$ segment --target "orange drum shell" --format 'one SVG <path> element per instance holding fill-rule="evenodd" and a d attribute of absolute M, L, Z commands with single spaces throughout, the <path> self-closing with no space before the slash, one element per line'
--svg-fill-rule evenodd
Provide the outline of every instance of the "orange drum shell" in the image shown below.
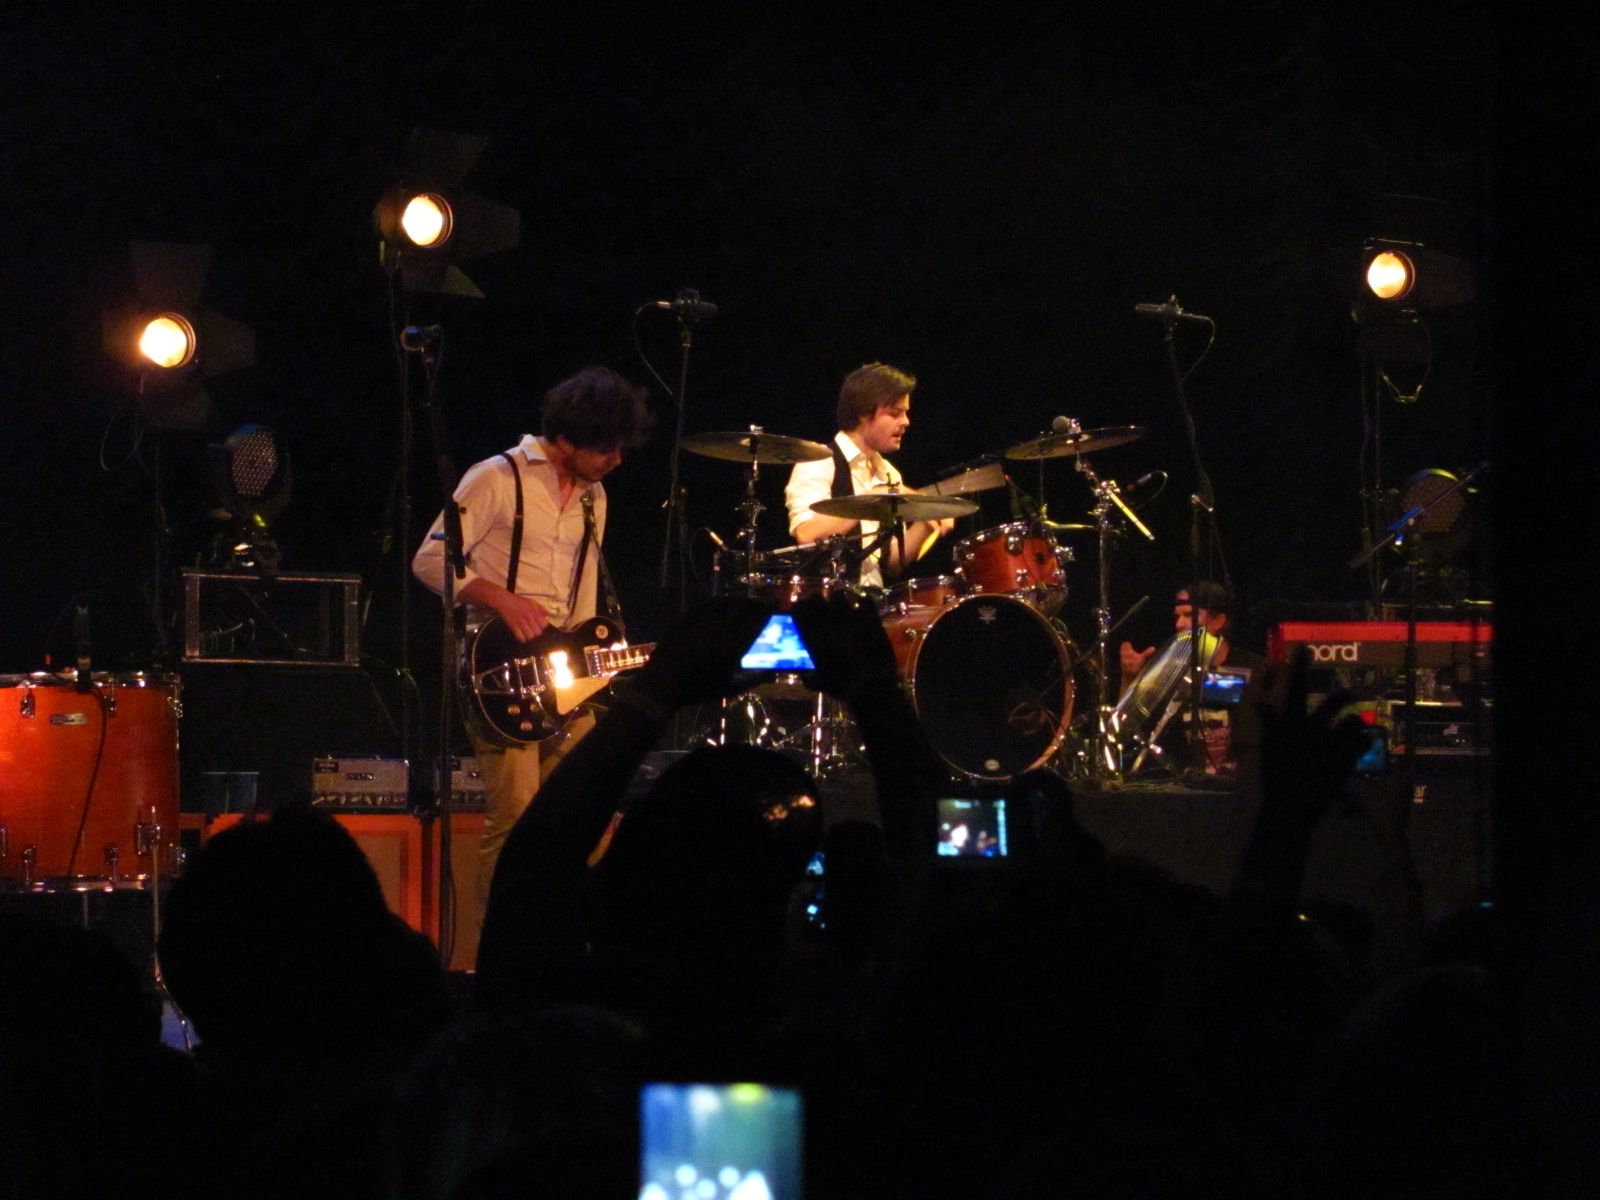
<path fill-rule="evenodd" d="M 902 581 L 886 588 L 880 607 L 885 615 L 919 608 L 938 609 L 961 598 L 967 592 L 963 580 L 953 574 Z"/>
<path fill-rule="evenodd" d="M 954 558 L 960 572 L 974 591 L 992 594 L 1011 594 L 1036 591 L 1064 596 L 1066 587 L 1059 551 L 1049 538 L 1030 530 L 1026 523 L 1012 523 L 983 531 L 955 544 Z"/>
<path fill-rule="evenodd" d="M 801 600 L 812 595 L 830 596 L 835 593 L 852 590 L 853 585 L 839 579 L 779 574 L 761 574 L 745 576 L 733 582 L 730 590 L 773 603 L 781 611 L 790 609 Z"/>
<path fill-rule="evenodd" d="M 153 863 L 136 846 L 138 825 L 155 823 L 161 827 L 162 875 L 175 865 L 179 817 L 178 712 L 176 683 L 144 681 L 136 685 L 98 682 L 91 693 L 58 684 L 0 687 L 0 826 L 4 826 L 6 857 L 0 863 L 0 874 L 41 880 L 69 875 L 127 877 L 150 874 Z M 87 796 L 89 801 L 82 842 L 74 862 L 73 847 Z M 32 846 L 35 857 L 31 868 L 25 868 L 23 855 Z M 116 847 L 115 872 L 108 861 L 107 847 Z"/>

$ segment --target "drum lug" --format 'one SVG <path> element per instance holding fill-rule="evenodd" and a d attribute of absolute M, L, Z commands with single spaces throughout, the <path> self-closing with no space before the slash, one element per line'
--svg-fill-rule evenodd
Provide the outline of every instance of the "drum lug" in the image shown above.
<path fill-rule="evenodd" d="M 36 702 L 33 688 L 25 687 L 21 689 L 22 693 L 20 704 L 20 716 L 25 719 L 34 719 L 36 714 Z"/>
<path fill-rule="evenodd" d="M 159 845 L 159 841 L 162 830 L 156 814 L 152 811 L 150 821 L 140 822 L 135 826 L 134 843 L 135 853 L 141 857 L 148 857 L 154 854 Z"/>
<path fill-rule="evenodd" d="M 101 690 L 99 694 L 103 708 L 104 714 L 107 718 L 114 717 L 117 711 L 117 700 L 115 687 Z"/>
<path fill-rule="evenodd" d="M 3 861 L 9 857 L 9 828 L 4 824 L 0 822 L 0 861 Z"/>
<path fill-rule="evenodd" d="M 37 848 L 33 845 L 28 845 L 23 850 L 21 856 L 23 882 L 24 888 L 32 886 L 35 868 L 37 860 Z"/>

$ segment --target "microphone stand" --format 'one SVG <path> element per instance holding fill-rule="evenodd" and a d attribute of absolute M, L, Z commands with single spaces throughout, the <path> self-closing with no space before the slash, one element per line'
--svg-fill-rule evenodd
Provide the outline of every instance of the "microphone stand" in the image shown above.
<path fill-rule="evenodd" d="M 1201 581 L 1201 527 L 1203 519 L 1209 526 L 1213 549 L 1217 543 L 1216 504 L 1213 486 L 1200 458 L 1195 424 L 1186 397 L 1183 372 L 1179 366 L 1173 332 L 1182 312 L 1176 297 L 1172 296 L 1162 308 L 1163 347 L 1173 380 L 1175 401 L 1182 419 L 1195 476 L 1197 491 L 1190 496 L 1191 514 L 1189 546 L 1190 564 L 1190 663 L 1191 685 L 1189 695 L 1190 720 L 1186 732 L 1190 762 L 1204 761 L 1196 751 L 1203 752 L 1203 736 L 1199 721 L 1206 663 L 1202 663 L 1199 621 L 1199 585 Z M 1231 590 L 1228 579 L 1222 583 Z"/>
<path fill-rule="evenodd" d="M 444 568 L 442 582 L 442 608 L 441 665 L 437 753 L 433 763 L 431 801 L 424 813 L 424 820 L 439 818 L 439 861 L 438 946 L 442 963 L 450 963 L 454 930 L 454 899 L 449 800 L 451 779 L 450 749 L 455 727 L 455 690 L 461 625 L 455 599 L 456 582 L 466 574 L 459 504 L 453 498 L 461 477 L 448 450 L 449 444 L 437 391 L 440 356 L 437 341 L 429 340 L 416 347 L 402 344 L 407 351 L 417 353 L 428 385 L 422 406 L 428 418 L 437 474 L 443 498 L 441 534 L 430 535 L 444 541 Z"/>
<path fill-rule="evenodd" d="M 665 592 L 670 587 L 671 573 L 670 566 L 676 541 L 678 560 L 677 612 L 680 616 L 688 607 L 687 587 L 688 575 L 688 537 L 685 499 L 680 481 L 681 448 L 685 433 L 687 410 L 687 387 L 693 342 L 694 323 L 699 318 L 689 307 L 680 306 L 675 310 L 679 325 L 680 367 L 676 399 L 677 415 L 675 434 L 670 456 L 669 493 L 665 503 L 666 517 L 658 586 Z"/>
<path fill-rule="evenodd" d="M 1404 774 L 1409 795 L 1416 795 L 1416 769 L 1417 621 L 1417 564 L 1413 556 L 1408 555 L 1406 565 L 1407 635 L 1403 660 L 1403 707 L 1405 730 Z M 1348 569 L 1358 570 L 1371 562 L 1384 547 L 1400 543 L 1405 536 L 1432 507 L 1463 488 L 1488 468 L 1488 461 L 1484 461 L 1443 490 L 1410 509 L 1391 524 L 1383 538 L 1347 562 Z M 1474 630 L 1473 661 L 1476 661 L 1477 644 Z M 1405 812 L 1409 818 L 1410 806 L 1406 805 Z"/>

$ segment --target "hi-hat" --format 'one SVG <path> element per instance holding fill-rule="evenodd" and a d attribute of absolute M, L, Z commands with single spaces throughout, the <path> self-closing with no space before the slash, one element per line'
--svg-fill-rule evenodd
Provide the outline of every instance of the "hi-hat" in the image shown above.
<path fill-rule="evenodd" d="M 978 506 L 975 502 L 955 497 L 888 492 L 884 493 L 871 493 L 833 498 L 817 502 L 811 506 L 811 512 L 830 517 L 881 522 L 936 520 L 963 517 L 977 511 Z"/>
<path fill-rule="evenodd" d="M 1143 436 L 1145 431 L 1142 427 L 1125 426 L 1046 435 L 1010 448 L 1003 454 L 1007 458 L 1017 460 L 1032 460 L 1090 453 L 1130 442 Z"/>
<path fill-rule="evenodd" d="M 703 433 L 685 436 L 681 448 L 703 456 L 729 461 L 777 465 L 819 460 L 830 457 L 831 450 L 823 444 L 787 435 L 742 431 Z"/>

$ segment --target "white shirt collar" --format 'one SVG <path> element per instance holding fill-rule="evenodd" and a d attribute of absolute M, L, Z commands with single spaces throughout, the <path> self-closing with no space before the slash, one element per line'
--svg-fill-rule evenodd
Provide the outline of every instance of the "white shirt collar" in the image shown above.
<path fill-rule="evenodd" d="M 530 434 L 524 434 L 516 449 L 530 462 L 549 462 L 547 449 L 541 438 Z"/>

